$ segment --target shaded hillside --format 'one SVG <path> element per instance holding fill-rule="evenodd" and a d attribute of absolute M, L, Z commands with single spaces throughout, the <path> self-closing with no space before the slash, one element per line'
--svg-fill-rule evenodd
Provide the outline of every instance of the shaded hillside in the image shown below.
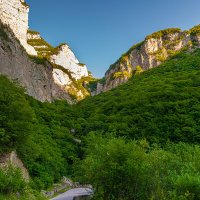
<path fill-rule="evenodd" d="M 118 136 L 123 136 L 134 139 L 145 138 L 153 142 L 166 142 L 168 139 L 174 141 L 182 141 L 194 143 L 200 142 L 199 130 L 200 128 L 199 123 L 200 117 L 199 112 L 200 84 L 200 51 L 196 50 L 195 52 L 191 53 L 184 52 L 179 54 L 163 64 L 159 67 L 145 72 L 139 75 L 135 76 L 125 84 L 115 89 L 100 95 L 86 99 L 77 105 L 76 108 L 79 115 L 77 132 L 81 135 L 85 135 L 91 131 L 95 131 L 96 133 L 103 132 L 104 134 L 111 133 L 115 134 Z"/>
<path fill-rule="evenodd" d="M 112 199 L 113 194 L 116 199 L 129 199 L 133 194 L 131 189 L 133 184 L 140 184 L 140 190 L 136 189 L 134 199 L 148 199 L 149 196 L 177 200 L 187 200 L 185 194 L 191 195 L 191 199 L 199 199 L 199 181 L 197 172 L 199 168 L 196 161 L 199 156 L 199 146 L 192 146 L 200 143 L 199 131 L 200 109 L 200 50 L 189 53 L 182 52 L 160 66 L 135 76 L 122 86 L 94 97 L 90 97 L 73 106 L 64 101 L 57 101 L 53 103 L 42 103 L 24 94 L 24 90 L 4 77 L 0 75 L 0 153 L 16 150 L 29 172 L 32 180 L 31 187 L 38 190 L 49 187 L 55 182 L 59 181 L 63 175 L 76 178 L 83 183 L 92 183 L 97 191 L 97 199 L 103 195 L 111 194 L 106 199 Z M 152 177 L 148 173 L 154 173 L 156 179 L 152 187 Z M 103 170 L 106 174 L 106 184 L 102 183 Z M 134 174 L 138 173 L 139 182 L 135 183 Z M 119 186 L 125 188 L 124 193 L 119 193 Z M 138 166 L 138 171 L 134 171 L 130 166 Z M 127 176 L 126 181 L 116 178 Z M 182 144 L 174 145 L 174 143 L 184 142 L 190 144 Z M 5 187 L 0 186 L 0 190 L 4 192 Z M 162 167 L 155 170 L 158 165 Z M 127 180 L 130 185 L 127 188 Z M 147 168 L 142 167 L 148 164 Z M 121 169 L 120 176 L 118 169 Z M 127 171 L 127 167 L 132 170 Z M 164 164 L 166 160 L 168 165 Z"/>

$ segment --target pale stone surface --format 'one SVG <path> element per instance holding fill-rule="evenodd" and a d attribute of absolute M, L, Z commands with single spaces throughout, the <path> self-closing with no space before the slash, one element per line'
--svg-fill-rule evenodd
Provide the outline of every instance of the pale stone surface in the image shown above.
<path fill-rule="evenodd" d="M 12 30 L 17 39 L 19 40 L 22 45 L 26 50 L 28 54 L 33 55 L 37 55 L 37 53 L 34 49 L 34 48 L 27 44 L 27 37 L 28 23 L 28 19 L 29 7 L 24 4 L 23 5 L 24 0 L 0 0 L 0 19 L 2 22 L 3 23 L 9 26 Z"/>
<path fill-rule="evenodd" d="M 74 188 L 76 189 L 72 189 L 50 200 L 84 200 L 89 199 L 90 195 L 91 197 L 93 193 L 93 190 L 90 188 Z"/>
<path fill-rule="evenodd" d="M 28 180 L 30 179 L 28 171 L 21 160 L 18 157 L 18 156 L 15 151 L 10 152 L 12 153 L 8 153 L 6 154 L 0 155 L 0 168 L 5 168 L 10 164 L 17 168 L 19 168 L 21 170 L 23 177 L 26 181 L 30 181 Z"/>
<path fill-rule="evenodd" d="M 64 86 L 71 84 L 72 82 L 68 75 L 61 70 L 59 69 L 53 69 L 53 76 L 55 83 L 59 85 Z"/>
<path fill-rule="evenodd" d="M 128 61 L 130 62 L 119 62 L 113 67 L 108 70 L 105 74 L 105 78 L 106 80 L 104 85 L 97 85 L 97 90 L 92 92 L 92 95 L 98 94 L 102 92 L 107 91 L 118 86 L 123 83 L 128 82 L 126 81 L 130 78 L 126 77 L 121 77 L 113 79 L 113 75 L 117 72 L 129 71 L 131 65 L 131 70 L 135 70 L 137 66 L 140 66 L 143 70 L 147 70 L 158 66 L 162 63 L 162 60 L 163 58 L 165 60 L 171 55 L 167 52 L 170 51 L 177 52 L 179 51 L 183 48 L 189 45 L 189 47 L 192 42 L 192 41 L 196 41 L 197 45 L 197 47 L 200 47 L 200 36 L 192 36 L 189 34 L 185 32 L 179 32 L 181 33 L 176 32 L 178 33 L 170 33 L 166 35 L 163 37 L 146 39 L 142 45 L 138 48 L 135 49 L 130 52 L 128 56 Z M 161 57 L 162 59 L 157 58 Z"/>
<path fill-rule="evenodd" d="M 9 42 L 4 40 L 4 39 L 0 37 L 0 74 L 6 75 L 11 79 L 18 81 L 26 90 L 29 95 L 41 101 L 47 101 L 51 102 L 55 99 L 65 99 L 71 102 L 71 99 L 67 91 L 55 83 L 52 75 L 53 71 L 52 66 L 48 63 L 41 65 L 31 61 L 20 45 L 15 38 L 10 36 Z M 0 23 L 0 28 L 2 28 L 1 25 Z"/>
<path fill-rule="evenodd" d="M 147 40 L 145 44 L 145 48 L 147 53 L 149 54 L 154 53 L 159 50 L 162 46 L 162 42 L 163 42 L 161 38 L 159 39 L 152 38 L 148 40 Z"/>
<path fill-rule="evenodd" d="M 33 33 L 35 34 L 31 33 L 27 33 L 27 37 L 28 41 L 30 39 L 41 39 L 41 37 L 39 33 Z"/>
<path fill-rule="evenodd" d="M 6 31 L 12 41 L 3 41 L 3 38 L 0 38 L 0 74 L 6 75 L 12 79 L 17 79 L 22 86 L 26 89 L 28 94 L 41 101 L 51 101 L 55 99 L 65 99 L 71 102 L 71 99 L 69 93 L 78 97 L 78 99 L 82 99 L 90 93 L 83 88 L 81 91 L 74 82 L 82 78 L 88 76 L 88 71 L 86 65 L 80 65 L 78 60 L 70 49 L 68 45 L 61 45 L 58 49 L 57 54 L 51 56 L 51 62 L 53 63 L 46 62 L 46 64 L 39 65 L 33 62 L 31 62 L 15 38 L 17 38 L 28 54 L 37 56 L 37 52 L 44 56 L 51 54 L 53 48 L 49 45 L 43 45 L 32 46 L 27 43 L 28 40 L 37 40 L 41 39 L 43 40 L 38 32 L 28 31 L 28 20 L 29 6 L 27 6 L 24 0 L 0 0 L 0 20 L 4 24 L 9 26 L 10 30 Z M 59 65 L 56 69 L 55 65 Z M 61 66 L 63 70 L 60 69 Z"/>
<path fill-rule="evenodd" d="M 63 67 L 71 72 L 71 76 L 75 79 L 77 80 L 82 78 L 83 77 L 87 77 L 88 75 L 88 71 L 86 66 L 80 66 L 79 63 L 78 59 L 77 59 L 72 51 L 67 44 L 65 44 L 60 46 L 57 54 L 52 55 L 50 59 L 53 64 L 59 65 Z"/>
<path fill-rule="evenodd" d="M 83 99 L 85 96 L 87 92 L 83 92 L 83 91 L 78 89 L 74 86 L 73 82 L 82 78 L 88 76 L 88 71 L 86 65 L 82 66 L 80 65 L 78 60 L 68 45 L 64 44 L 57 47 L 57 53 L 50 56 L 50 59 L 51 63 L 55 64 L 57 66 L 54 66 L 52 75 L 55 83 L 66 91 L 71 91 L 75 92 L 79 100 Z M 28 39 L 41 39 L 41 37 L 39 33 L 33 33 L 29 32 L 28 35 Z M 42 46 L 34 46 L 35 50 L 40 49 L 40 54 L 42 48 L 42 53 L 44 56 L 45 52 L 47 53 L 51 53 L 51 52 L 47 50 L 48 51 L 44 50 L 50 47 L 44 46 L 40 45 Z M 60 67 L 64 69 L 62 71 Z M 68 73 L 65 72 L 68 71 Z"/>

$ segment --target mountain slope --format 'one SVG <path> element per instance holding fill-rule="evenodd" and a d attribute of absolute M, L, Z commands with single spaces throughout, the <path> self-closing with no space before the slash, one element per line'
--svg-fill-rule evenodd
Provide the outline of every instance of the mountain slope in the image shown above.
<path fill-rule="evenodd" d="M 91 94 L 86 87 L 85 87 L 89 80 L 93 79 L 91 75 L 88 72 L 86 65 L 79 62 L 73 52 L 67 44 L 62 44 L 55 48 L 49 44 L 40 36 L 39 32 L 29 30 L 28 21 L 29 6 L 27 4 L 24 0 L 12 0 L 8 2 L 5 0 L 1 0 L 0 3 L 0 24 L 1 31 L 9 40 L 4 40 L 1 44 L 2 49 L 1 54 L 0 73 L 6 75 L 12 79 L 17 79 L 21 85 L 26 87 L 28 94 L 42 101 L 52 101 L 56 99 L 65 99 L 69 102 L 80 100 Z M 11 41 L 14 47 L 10 48 L 12 51 L 12 55 L 6 56 L 11 52 L 6 47 L 10 45 Z M 40 65 L 40 69 L 39 70 L 32 64 L 31 60 Z M 19 59 L 21 67 L 17 64 Z M 20 53 L 23 48 L 24 54 Z M 30 59 L 26 59 L 28 54 Z M 20 60 L 26 60 L 23 62 Z"/>
<path fill-rule="evenodd" d="M 32 96 L 41 101 L 51 101 L 55 99 L 65 99 L 71 101 L 70 95 L 57 85 L 55 83 L 52 76 L 53 68 L 50 63 L 46 61 L 42 63 L 37 62 L 37 60 L 30 59 L 26 52 L 19 42 L 12 33 L 11 28 L 6 27 L 0 23 L 0 74 L 3 74 L 20 83 L 26 90 L 29 95 Z"/>
<path fill-rule="evenodd" d="M 188 31 L 181 31 L 181 29 L 175 28 L 168 29 L 156 32 L 146 37 L 145 40 L 138 44 L 133 46 L 125 53 L 112 65 L 110 67 L 105 74 L 103 85 L 102 83 L 98 83 L 95 90 L 93 92 L 94 95 L 100 93 L 100 92 L 109 90 L 118 86 L 125 82 L 131 77 L 138 73 L 145 71 L 158 66 L 167 59 L 185 49 L 192 49 L 199 48 L 200 44 L 200 25 L 195 27 Z"/>
<path fill-rule="evenodd" d="M 79 135 L 86 134 L 92 131 L 105 134 L 112 133 L 118 136 L 123 136 L 134 139 L 145 138 L 153 142 L 161 141 L 165 143 L 168 139 L 174 141 L 181 141 L 199 143 L 200 141 L 199 130 L 200 128 L 199 123 L 200 117 L 199 113 L 200 89 L 200 51 L 198 50 L 190 53 L 186 52 L 180 53 L 158 67 L 139 74 L 130 79 L 127 83 L 115 89 L 87 99 L 79 103 L 76 107 L 80 117 L 77 121 L 79 124 L 77 131 Z"/>
<path fill-rule="evenodd" d="M 24 94 L 22 89 L 9 81 L 7 78 L 0 76 L 0 132 L 1 136 L 0 145 L 0 152 L 8 152 L 16 149 L 18 154 L 23 161 L 28 170 L 33 181 L 32 187 L 38 189 L 49 187 L 63 176 L 72 176 L 72 166 L 77 164 L 77 159 L 88 158 L 85 154 L 92 149 L 90 156 L 95 159 L 105 158 L 103 167 L 110 166 L 104 169 L 112 173 L 106 176 L 109 180 L 113 181 L 112 161 L 119 165 L 121 161 L 115 159 L 126 160 L 123 150 L 133 143 L 131 142 L 127 145 L 126 141 L 143 139 L 143 145 L 145 149 L 139 151 L 136 147 L 138 153 L 144 152 L 145 159 L 152 155 L 146 152 L 146 143 L 144 137 L 152 144 L 159 146 L 163 146 L 170 141 L 175 142 L 184 142 L 194 144 L 199 144 L 200 140 L 199 132 L 200 110 L 200 50 L 197 50 L 189 53 L 187 51 L 178 54 L 158 67 L 132 77 L 127 83 L 112 90 L 94 97 L 90 97 L 75 105 L 68 105 L 66 101 L 57 101 L 53 103 L 42 103 Z M 169 154 L 155 148 L 156 154 L 160 158 L 167 158 L 164 156 Z M 95 140 L 91 140 L 91 146 L 86 152 L 88 137 L 92 132 Z M 93 175 L 90 166 L 92 166 L 90 160 L 86 159 L 89 164 L 86 168 L 86 173 Z M 115 156 L 108 162 L 104 152 L 108 152 Z M 188 161 L 184 159 L 180 161 L 180 166 L 188 166 Z M 193 148 L 188 155 L 187 149 L 191 145 L 186 145 L 184 151 L 187 155 L 186 158 L 190 157 Z M 163 161 L 154 160 L 152 166 L 163 163 Z M 151 183 L 151 179 L 145 175 L 145 182 L 141 181 L 141 185 L 146 184 L 146 177 Z M 177 152 L 182 152 L 182 145 L 177 147 Z M 195 164 L 196 154 L 192 156 L 193 164 Z M 169 158 L 170 162 L 178 161 L 175 156 L 173 161 Z M 158 184 L 162 179 L 162 177 L 157 177 Z M 101 179 L 102 172 L 97 173 Z M 165 169 L 174 170 L 170 166 Z M 111 138 L 111 141 L 107 141 L 106 137 Z M 93 182 L 95 175 L 90 177 Z M 173 151 L 173 142 L 170 150 Z M 78 172 L 84 174 L 79 168 Z M 123 144 L 120 149 L 118 144 Z M 190 175 L 195 171 L 190 170 Z M 123 137 L 123 141 L 117 137 Z M 185 186 L 189 192 L 189 186 Z M 131 184 L 134 179 L 130 178 Z M 115 191 L 111 189 L 110 192 L 114 193 Z M 183 195 L 186 191 L 183 188 Z M 105 142 L 100 136 L 104 137 Z M 99 146 L 101 151 L 99 155 Z M 129 177 L 135 174 L 131 173 Z M 172 184 L 172 188 L 176 187 Z"/>

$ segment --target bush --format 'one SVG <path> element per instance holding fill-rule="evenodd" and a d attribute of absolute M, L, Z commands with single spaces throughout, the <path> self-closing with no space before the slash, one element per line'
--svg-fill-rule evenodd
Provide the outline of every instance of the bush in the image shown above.
<path fill-rule="evenodd" d="M 26 184 L 22 176 L 20 169 L 16 168 L 15 168 L 11 165 L 9 165 L 8 168 L 4 169 L 0 169 L 0 193 L 7 194 L 19 192 L 23 192 L 25 190 L 26 186 Z"/>
<path fill-rule="evenodd" d="M 95 190 L 95 199 L 122 200 L 131 200 L 138 199 L 142 200 L 155 199 L 183 199 L 200 200 L 200 181 L 198 160 L 200 157 L 200 146 L 191 146 L 183 143 L 177 144 L 169 144 L 166 148 L 162 149 L 157 146 L 149 146 L 146 140 L 137 141 L 127 141 L 123 139 L 117 139 L 112 136 L 108 138 L 104 138 L 91 134 L 87 139 L 86 157 L 75 169 L 78 179 L 83 181 L 83 183 L 89 183 L 93 185 Z"/>

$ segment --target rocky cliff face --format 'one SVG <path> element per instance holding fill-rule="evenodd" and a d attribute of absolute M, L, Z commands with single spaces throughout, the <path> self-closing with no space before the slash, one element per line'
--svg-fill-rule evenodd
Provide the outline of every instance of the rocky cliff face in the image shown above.
<path fill-rule="evenodd" d="M 14 36 L 9 29 L 0 24 L 0 74 L 6 75 L 12 79 L 20 83 L 26 90 L 29 95 L 32 96 L 41 101 L 52 101 L 55 99 L 66 99 L 69 101 L 71 101 L 69 94 L 55 83 L 52 75 L 53 71 L 53 67 L 47 61 L 41 64 L 37 64 L 37 60 L 30 58 L 19 42 Z M 9 36 L 6 34 L 9 33 Z"/>
<path fill-rule="evenodd" d="M 54 54 L 50 56 L 50 61 L 55 64 L 58 65 L 63 66 L 63 67 L 71 72 L 71 76 L 76 80 L 78 80 L 82 78 L 83 77 L 88 77 L 88 71 L 85 64 L 81 64 L 75 56 L 71 49 L 70 48 L 67 44 L 63 44 L 58 47 L 57 48 L 57 53 Z"/>
<path fill-rule="evenodd" d="M 28 19 L 29 7 L 25 2 L 24 0 L 0 0 L 0 18 L 1 22 L 9 26 L 13 32 L 15 36 L 30 55 L 37 55 L 37 54 L 33 47 L 29 46 L 27 42 L 27 31 L 29 27 L 28 24 Z"/>
<path fill-rule="evenodd" d="M 28 33 L 28 44 L 29 44 L 34 47 L 37 52 L 39 58 L 45 59 L 49 61 L 51 64 L 53 68 L 53 72 L 52 73 L 53 79 L 56 84 L 67 92 L 74 98 L 78 100 L 81 100 L 90 94 L 84 86 L 84 81 L 86 80 L 90 81 L 89 80 L 93 78 L 88 74 L 88 72 L 87 68 L 85 64 L 81 64 L 76 57 L 73 52 L 67 44 L 61 44 L 57 47 L 54 48 L 41 37 L 39 32 L 29 30 Z"/>
<path fill-rule="evenodd" d="M 74 99 L 81 100 L 90 94 L 84 86 L 85 79 L 89 80 L 91 78 L 88 74 L 88 71 L 86 65 L 80 63 L 67 44 L 62 44 L 55 48 L 48 43 L 40 36 L 39 32 L 28 30 L 28 19 L 29 7 L 24 0 L 0 0 L 0 20 L 3 25 L 1 26 L 3 35 L 7 35 L 7 40 L 1 36 L 0 63 L 0 73 L 6 75 L 12 79 L 18 80 L 20 84 L 26 88 L 28 94 L 42 101 L 51 101 L 54 99 L 66 99 L 70 102 L 70 96 Z M 9 28 L 5 30 L 5 25 L 9 27 Z M 26 52 L 22 51 L 24 47 Z M 26 53 L 29 53 L 28 57 Z"/>
<path fill-rule="evenodd" d="M 144 41 L 132 47 L 129 51 L 122 55 L 122 56 L 117 62 L 110 66 L 110 67 L 106 73 L 104 78 L 105 80 L 103 84 L 98 83 L 96 89 L 92 94 L 95 95 L 101 92 L 109 90 L 116 87 L 125 82 L 131 77 L 141 72 L 158 66 L 164 61 L 170 57 L 183 50 L 195 48 L 199 48 L 200 44 L 200 26 L 197 26 L 188 31 L 182 31 L 176 28 L 163 30 L 152 34 L 146 37 Z"/>

